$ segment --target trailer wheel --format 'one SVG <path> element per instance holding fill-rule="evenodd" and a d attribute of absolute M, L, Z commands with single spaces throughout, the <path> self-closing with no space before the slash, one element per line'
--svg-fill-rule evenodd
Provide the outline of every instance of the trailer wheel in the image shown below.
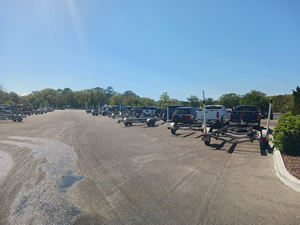
<path fill-rule="evenodd" d="M 149 125 L 150 123 L 150 127 L 154 127 L 155 125 L 155 120 L 151 119 L 150 118 Z"/>
<path fill-rule="evenodd" d="M 18 122 L 22 122 L 22 118 L 20 118 L 19 117 Z"/>
<path fill-rule="evenodd" d="M 177 130 L 175 129 L 171 129 L 171 133 L 174 135 L 175 135 Z"/>
<path fill-rule="evenodd" d="M 206 146 L 210 146 L 211 138 L 212 137 L 209 136 L 205 137 L 205 138 L 204 142 Z"/>
<path fill-rule="evenodd" d="M 132 126 L 132 123 L 130 121 L 129 126 Z"/>
<path fill-rule="evenodd" d="M 203 139 L 206 146 L 210 146 L 211 138 L 209 135 L 205 135 L 204 137 L 203 135 Z M 212 128 L 210 127 L 208 128 L 206 128 L 206 134 L 208 134 L 212 132 Z"/>
<path fill-rule="evenodd" d="M 155 125 L 155 120 L 151 120 L 153 121 L 150 121 L 152 127 L 156 126 Z"/>
<path fill-rule="evenodd" d="M 14 119 L 13 122 L 14 122 L 18 121 Z"/>
<path fill-rule="evenodd" d="M 128 124 L 130 123 L 126 122 L 123 124 L 127 127 L 130 125 Z"/>

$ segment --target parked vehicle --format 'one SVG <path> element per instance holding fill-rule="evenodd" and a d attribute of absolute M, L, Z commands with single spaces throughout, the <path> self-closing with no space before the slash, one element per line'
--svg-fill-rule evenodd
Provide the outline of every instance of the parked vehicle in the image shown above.
<path fill-rule="evenodd" d="M 250 105 L 241 105 L 233 108 L 233 109 L 229 116 L 229 120 L 231 124 L 234 123 L 238 123 L 242 124 L 253 125 L 259 127 L 260 127 L 260 123 L 261 117 L 260 119 L 260 114 L 256 106 Z"/>
<path fill-rule="evenodd" d="M 138 119 L 143 113 L 143 108 L 141 107 L 135 107 L 131 110 L 131 114 L 135 115 Z"/>
<path fill-rule="evenodd" d="M 98 116 L 99 114 L 99 110 L 97 109 L 93 109 L 92 112 L 93 117 L 94 116 Z"/>
<path fill-rule="evenodd" d="M 4 105 L 0 106 L 0 120 L 13 120 L 14 122 L 19 121 L 17 122 L 21 122 L 23 118 L 23 115 L 21 111 L 20 112 L 20 107 L 16 105 Z"/>
<path fill-rule="evenodd" d="M 184 106 L 181 105 L 173 105 L 169 106 L 164 110 L 163 117 L 162 116 L 163 121 L 167 121 L 167 118 L 170 122 L 172 119 L 172 115 L 175 111 L 177 108 L 182 107 Z M 169 112 L 168 116 L 167 113 L 167 112 Z"/>
<path fill-rule="evenodd" d="M 157 112 L 157 107 L 143 107 L 143 109 L 142 114 L 147 117 L 148 116 L 155 116 Z"/>
<path fill-rule="evenodd" d="M 209 124 L 217 124 L 221 126 L 224 124 L 228 123 L 229 119 L 229 114 L 225 106 L 223 105 L 208 105 L 204 108 L 206 108 L 206 122 Z M 204 116 L 204 112 L 202 109 L 201 111 L 197 111 L 196 118 L 197 121 L 203 121 Z"/>
<path fill-rule="evenodd" d="M 86 113 L 92 113 L 92 109 L 86 109 Z"/>
<path fill-rule="evenodd" d="M 0 105 L 0 111 L 3 113 L 11 114 L 12 112 L 12 108 L 11 107 L 6 105 L 2 105 L 1 107 Z"/>
<path fill-rule="evenodd" d="M 196 114 L 197 108 L 193 107 L 180 107 L 175 110 L 175 111 L 172 115 L 172 121 L 175 123 L 181 123 L 190 124 L 194 123 L 196 116 Z"/>

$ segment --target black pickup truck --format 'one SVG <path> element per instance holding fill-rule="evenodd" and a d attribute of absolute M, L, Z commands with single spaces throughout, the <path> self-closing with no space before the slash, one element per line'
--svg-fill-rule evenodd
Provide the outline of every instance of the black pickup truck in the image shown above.
<path fill-rule="evenodd" d="M 229 117 L 229 121 L 231 124 L 234 123 L 249 125 L 254 125 L 252 126 L 260 127 L 260 123 L 261 117 L 260 119 L 260 114 L 256 106 L 250 105 L 239 105 L 241 106 L 236 106 L 230 113 Z"/>

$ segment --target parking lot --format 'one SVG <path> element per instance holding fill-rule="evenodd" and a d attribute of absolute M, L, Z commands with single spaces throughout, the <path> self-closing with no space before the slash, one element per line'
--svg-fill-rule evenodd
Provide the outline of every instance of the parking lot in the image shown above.
<path fill-rule="evenodd" d="M 93 117 L 82 110 L 61 110 L 50 114 L 26 117 L 22 122 L 0 121 L 0 158 L 4 159 L 0 165 L 0 224 L 173 224 L 300 224 L 300 195 L 282 183 L 275 174 L 272 151 L 261 151 L 258 141 L 234 145 L 213 140 L 210 147 L 201 142 L 201 132 L 194 130 L 180 130 L 174 135 L 167 129 L 167 125 L 157 121 L 155 128 L 143 124 L 126 127 L 122 124 L 118 124 L 116 119 L 100 116 Z"/>

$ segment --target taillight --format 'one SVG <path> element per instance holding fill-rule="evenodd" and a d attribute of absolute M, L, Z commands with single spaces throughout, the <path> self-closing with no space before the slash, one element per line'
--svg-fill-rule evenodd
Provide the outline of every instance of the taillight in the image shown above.
<path fill-rule="evenodd" d="M 256 120 L 259 120 L 260 118 L 260 116 L 258 115 L 256 115 Z"/>
<path fill-rule="evenodd" d="M 241 116 L 243 113 L 244 115 L 244 111 L 240 111 Z"/>
<path fill-rule="evenodd" d="M 192 114 L 187 114 L 186 117 L 192 117 Z"/>
<path fill-rule="evenodd" d="M 229 120 L 233 119 L 232 118 L 231 114 L 230 116 L 229 114 Z"/>
<path fill-rule="evenodd" d="M 175 117 L 177 115 L 174 113 L 173 112 L 172 117 Z"/>
<path fill-rule="evenodd" d="M 217 112 L 216 117 L 219 118 L 219 112 Z"/>
<path fill-rule="evenodd" d="M 197 118 L 197 112 L 195 112 L 195 118 Z"/>

